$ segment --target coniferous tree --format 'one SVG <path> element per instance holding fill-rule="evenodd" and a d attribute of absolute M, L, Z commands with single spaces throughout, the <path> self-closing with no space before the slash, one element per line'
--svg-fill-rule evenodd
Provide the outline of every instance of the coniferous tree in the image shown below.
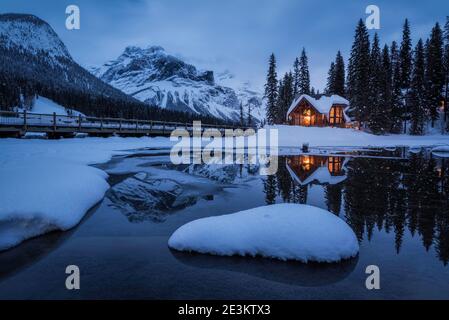
<path fill-rule="evenodd" d="M 369 72 L 369 109 L 367 110 L 368 124 L 373 133 L 379 134 L 385 132 L 385 118 L 389 116 L 384 114 L 385 107 L 382 103 L 381 99 L 382 85 L 382 58 L 379 43 L 379 39 L 377 33 L 374 36 L 370 57 Z"/>
<path fill-rule="evenodd" d="M 345 95 L 345 63 L 340 51 L 338 51 L 337 54 L 335 62 L 335 69 L 334 88 L 333 93 L 344 97 Z"/>
<path fill-rule="evenodd" d="M 278 85 L 276 67 L 276 59 L 274 54 L 271 54 L 269 61 L 269 67 L 267 75 L 267 78 L 265 86 L 265 95 L 264 95 L 267 100 L 267 112 L 266 116 L 268 124 L 272 125 L 277 121 L 278 115 L 276 111 L 277 107 L 278 93 Z"/>
<path fill-rule="evenodd" d="M 446 123 L 447 127 L 446 128 L 448 132 L 449 130 L 449 123 L 447 123 L 448 117 L 448 109 L 449 87 L 449 16 L 447 16 L 445 25 L 444 30 L 444 60 L 443 64 L 444 70 L 444 77 L 445 81 L 444 88 L 444 99 L 445 103 L 444 114 L 444 120 Z"/>
<path fill-rule="evenodd" d="M 356 120 L 361 122 L 362 124 L 368 120 L 369 90 L 369 71 L 370 49 L 370 44 L 368 32 L 364 22 L 360 19 L 355 32 L 354 42 L 352 46 L 348 69 L 348 77 L 347 81 L 348 93 L 348 97 L 350 101 L 351 108 L 350 113 Z"/>
<path fill-rule="evenodd" d="M 243 104 L 240 100 L 240 125 L 243 126 L 244 126 L 244 113 L 243 108 Z"/>
<path fill-rule="evenodd" d="M 407 130 L 406 122 L 408 117 L 408 107 L 407 103 L 410 84 L 412 65 L 412 43 L 411 41 L 410 26 L 407 18 L 404 23 L 403 30 L 402 40 L 399 54 L 400 74 L 400 79 L 401 95 L 400 99 L 403 109 L 404 124 L 403 128 L 405 134 Z"/>
<path fill-rule="evenodd" d="M 438 108 L 442 99 L 442 92 L 444 85 L 443 55 L 443 33 L 438 23 L 436 23 L 431 33 L 426 52 L 426 102 L 429 115 L 433 126 L 438 117 Z"/>
<path fill-rule="evenodd" d="M 301 94 L 310 94 L 310 77 L 308 65 L 308 58 L 304 47 L 303 49 L 300 56 L 299 65 L 299 88 L 298 93 Z"/>
<path fill-rule="evenodd" d="M 278 101 L 277 106 L 277 112 L 278 116 L 277 119 L 277 123 L 280 124 L 285 123 L 288 109 L 293 101 L 294 97 L 293 92 L 294 94 L 294 81 L 292 73 L 288 71 L 284 76 L 282 80 L 279 85 Z"/>
<path fill-rule="evenodd" d="M 448 132 L 449 130 L 449 123 L 447 122 L 448 118 L 448 110 L 449 88 L 449 16 L 447 16 L 445 25 L 444 30 L 444 60 L 443 64 L 444 70 L 444 77 L 445 81 L 444 86 L 444 120 L 446 123 L 446 128 Z"/>
<path fill-rule="evenodd" d="M 423 41 L 420 39 L 417 44 L 414 53 L 413 69 L 412 76 L 410 93 L 409 106 L 410 104 L 411 122 L 410 133 L 414 135 L 421 135 L 424 133 L 425 113 L 425 104 L 426 100 L 425 93 L 425 62 Z"/>
<path fill-rule="evenodd" d="M 410 26 L 407 18 L 404 23 L 402 39 L 399 56 L 400 61 L 400 65 L 401 89 L 409 89 L 410 85 L 412 66 L 412 44 L 411 39 Z"/>
<path fill-rule="evenodd" d="M 248 127 L 251 127 L 252 125 L 252 106 L 250 102 L 248 102 L 247 107 L 247 123 Z"/>
<path fill-rule="evenodd" d="M 294 62 L 293 68 L 294 86 L 294 94 L 295 98 L 299 93 L 300 89 L 300 73 L 301 75 L 300 68 L 300 62 L 298 58 L 296 58 Z"/>
<path fill-rule="evenodd" d="M 401 133 L 403 125 L 403 106 L 401 100 L 401 81 L 400 64 L 399 53 L 397 44 L 394 40 L 391 45 L 390 58 L 392 77 L 391 102 L 391 133 Z"/>
<path fill-rule="evenodd" d="M 392 123 L 391 115 L 392 111 L 392 69 L 389 49 L 387 45 L 385 45 L 382 52 L 382 66 L 380 76 L 380 101 L 382 117 L 384 122 L 383 125 L 383 133 L 390 131 Z"/>
<path fill-rule="evenodd" d="M 335 81 L 335 64 L 336 63 L 332 62 L 329 69 L 328 73 L 326 89 L 325 88 L 325 93 L 329 95 L 333 93 L 335 91 L 334 87 Z"/>

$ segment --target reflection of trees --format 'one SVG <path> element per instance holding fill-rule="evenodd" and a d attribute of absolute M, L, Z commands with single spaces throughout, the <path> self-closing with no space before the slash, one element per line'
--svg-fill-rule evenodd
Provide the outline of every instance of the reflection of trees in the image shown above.
<path fill-rule="evenodd" d="M 432 158 L 428 159 L 422 154 L 412 154 L 408 162 L 401 162 L 396 160 L 378 159 L 353 159 L 348 166 L 348 179 L 346 180 L 344 193 L 346 217 L 348 222 L 353 228 L 361 241 L 366 233 L 367 239 L 371 238 L 374 225 L 389 232 L 393 229 L 395 234 L 395 246 L 398 254 L 402 244 L 404 232 L 407 227 L 412 234 L 419 233 L 424 247 L 429 250 L 433 243 L 439 258 L 446 264 L 449 260 L 449 218 L 447 194 L 444 188 L 447 178 L 445 174 L 448 165 L 444 163 L 439 169 L 436 160 Z"/>
<path fill-rule="evenodd" d="M 325 188 L 325 198 L 327 207 L 329 211 L 335 213 L 333 214 L 339 215 L 341 209 L 342 191 L 342 184 L 339 184 L 335 185 L 327 185 Z"/>
<path fill-rule="evenodd" d="M 264 184 L 265 200 L 267 205 L 275 204 L 276 200 L 276 190 L 277 186 L 276 183 L 276 179 L 274 175 L 268 175 L 265 181 L 264 179 Z"/>
<path fill-rule="evenodd" d="M 353 158 L 346 166 L 347 179 L 337 185 L 325 184 L 325 196 L 324 200 L 328 210 L 338 215 L 343 204 L 346 219 L 356 234 L 360 241 L 365 237 L 370 240 L 375 229 L 383 230 L 388 233 L 394 232 L 396 250 L 399 254 L 402 245 L 404 235 L 407 229 L 412 235 L 419 235 L 423 245 L 428 251 L 433 244 L 440 260 L 447 264 L 449 259 L 449 160 L 426 157 L 424 153 L 410 154 L 408 161 L 403 161 L 379 158 Z M 293 181 L 285 165 L 280 165 L 276 175 L 268 177 L 264 185 L 267 204 L 274 203 L 278 194 L 284 202 L 307 203 L 308 186 Z M 286 164 L 285 158 L 281 158 L 279 164 Z"/>

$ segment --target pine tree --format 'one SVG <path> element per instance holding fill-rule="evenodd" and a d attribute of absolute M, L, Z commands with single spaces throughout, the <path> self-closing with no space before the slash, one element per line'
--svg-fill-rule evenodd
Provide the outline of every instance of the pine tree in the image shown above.
<path fill-rule="evenodd" d="M 267 100 L 267 112 L 266 116 L 268 124 L 273 125 L 277 119 L 278 115 L 276 112 L 278 96 L 278 87 L 276 67 L 276 59 L 274 54 L 271 54 L 269 61 L 269 67 L 267 75 L 267 80 L 265 86 L 265 94 L 264 96 Z"/>
<path fill-rule="evenodd" d="M 409 116 L 408 107 L 408 93 L 410 88 L 410 84 L 412 65 L 412 47 L 410 31 L 410 26 L 407 18 L 404 23 L 403 30 L 402 40 L 399 54 L 400 74 L 400 82 L 401 94 L 400 99 L 403 110 L 404 125 L 403 128 L 405 134 L 407 130 L 406 121 Z"/>
<path fill-rule="evenodd" d="M 412 69 L 412 44 L 411 40 L 410 27 L 408 19 L 406 19 L 404 23 L 402 39 L 399 56 L 401 85 L 401 89 L 407 90 L 410 86 L 411 73 Z"/>
<path fill-rule="evenodd" d="M 310 77 L 308 65 L 308 60 L 305 48 L 303 48 L 300 58 L 299 63 L 299 84 L 298 93 L 301 94 L 310 94 Z"/>
<path fill-rule="evenodd" d="M 294 86 L 294 94 L 295 98 L 299 93 L 300 89 L 300 62 L 298 58 L 296 58 L 294 62 L 293 68 Z"/>
<path fill-rule="evenodd" d="M 387 45 L 385 45 L 382 52 L 382 66 L 380 76 L 381 76 L 380 87 L 380 102 L 381 110 L 383 121 L 383 133 L 390 131 L 392 123 L 391 115 L 392 111 L 392 67 L 390 57 L 390 53 L 389 49 Z"/>
<path fill-rule="evenodd" d="M 335 62 L 335 69 L 334 88 L 333 93 L 339 95 L 343 97 L 345 96 L 345 63 L 340 51 L 338 51 L 337 54 Z"/>
<path fill-rule="evenodd" d="M 431 33 L 426 52 L 426 101 L 428 110 L 432 125 L 433 126 L 438 117 L 438 108 L 442 99 L 442 93 L 444 85 L 443 55 L 443 33 L 438 23 L 436 23 Z"/>
<path fill-rule="evenodd" d="M 420 39 L 417 44 L 414 52 L 414 56 L 412 77 L 409 102 L 410 106 L 411 120 L 411 124 L 410 133 L 414 135 L 420 135 L 424 133 L 425 113 L 425 103 L 426 99 L 425 94 L 425 65 L 424 48 L 422 39 Z"/>
<path fill-rule="evenodd" d="M 325 88 L 325 93 L 329 95 L 333 94 L 335 90 L 334 88 L 335 80 L 335 64 L 336 63 L 332 62 L 329 69 L 328 73 L 326 89 Z"/>
<path fill-rule="evenodd" d="M 277 115 L 278 113 L 277 122 L 279 125 L 285 123 L 288 109 L 293 101 L 294 97 L 293 92 L 294 94 L 294 78 L 291 72 L 285 74 L 282 80 L 279 84 L 279 88 L 277 108 Z"/>
<path fill-rule="evenodd" d="M 401 100 L 401 83 L 400 64 L 399 53 L 397 44 L 394 40 L 391 45 L 390 56 L 392 79 L 391 105 L 391 133 L 402 133 L 403 113 L 403 106 Z"/>
<path fill-rule="evenodd" d="M 382 57 L 379 45 L 379 39 L 377 33 L 374 36 L 371 52 L 369 65 L 370 69 L 369 86 L 369 109 L 367 112 L 368 124 L 373 133 L 377 134 L 384 133 L 387 128 L 385 122 L 389 115 L 385 113 L 386 107 L 383 103 L 382 98 L 382 90 L 383 92 L 382 83 L 383 74 L 382 65 Z"/>
<path fill-rule="evenodd" d="M 348 77 L 347 81 L 348 89 L 348 97 L 350 101 L 351 108 L 350 113 L 356 120 L 361 122 L 362 124 L 368 120 L 369 90 L 369 72 L 370 50 L 370 44 L 368 32 L 364 22 L 360 19 L 356 28 L 354 42 L 352 46 L 348 69 Z"/>
<path fill-rule="evenodd" d="M 247 107 L 248 109 L 247 118 L 248 116 L 247 121 L 248 127 L 251 127 L 252 125 L 252 106 L 250 102 L 248 102 Z"/>
<path fill-rule="evenodd" d="M 243 128 L 244 124 L 244 117 L 243 104 L 241 100 L 240 102 L 240 126 L 242 126 Z"/>
<path fill-rule="evenodd" d="M 449 131 L 449 123 L 447 123 L 448 117 L 448 109 L 449 87 L 449 16 L 447 16 L 445 25 L 444 30 L 444 64 L 443 62 L 444 68 L 445 81 L 444 88 L 444 99 L 445 103 L 444 114 L 444 120 L 447 124 L 447 131 Z"/>

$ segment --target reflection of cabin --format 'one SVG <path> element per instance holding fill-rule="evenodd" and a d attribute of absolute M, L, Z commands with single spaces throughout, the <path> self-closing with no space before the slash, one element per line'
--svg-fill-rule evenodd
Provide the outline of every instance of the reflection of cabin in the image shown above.
<path fill-rule="evenodd" d="M 350 127 L 350 120 L 344 111 L 349 107 L 349 102 L 345 99 L 337 95 L 327 96 L 323 96 L 319 99 L 315 99 L 307 95 L 302 95 L 293 101 L 287 113 L 287 122 L 289 125 L 310 126 L 325 127 L 323 126 L 344 127 Z"/>
<path fill-rule="evenodd" d="M 286 165 L 289 172 L 293 179 L 302 185 L 306 185 L 316 181 L 320 184 L 337 184 L 345 180 L 346 178 L 344 167 L 345 161 L 345 157 L 306 155 L 295 156 L 289 157 L 288 156 Z"/>

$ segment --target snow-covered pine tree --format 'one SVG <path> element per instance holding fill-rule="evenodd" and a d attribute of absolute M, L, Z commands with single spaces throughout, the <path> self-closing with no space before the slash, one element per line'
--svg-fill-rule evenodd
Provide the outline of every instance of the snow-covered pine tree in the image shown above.
<path fill-rule="evenodd" d="M 438 117 L 438 108 L 442 99 L 442 93 L 444 85 L 443 55 L 443 33 L 438 22 L 432 29 L 426 52 L 426 86 L 427 106 L 432 125 L 433 126 Z"/>
<path fill-rule="evenodd" d="M 278 93 L 278 85 L 276 67 L 276 59 L 274 54 L 271 54 L 269 61 L 269 67 L 267 75 L 267 78 L 265 86 L 265 92 L 264 96 L 267 101 L 267 108 L 266 115 L 267 123 L 271 125 L 274 124 L 278 116 L 276 112 L 277 107 Z"/>
<path fill-rule="evenodd" d="M 303 49 L 300 56 L 299 65 L 299 71 L 300 69 L 299 78 L 299 94 L 310 94 L 310 77 L 308 63 L 308 58 L 304 47 Z"/>
<path fill-rule="evenodd" d="M 392 89 L 391 98 L 392 102 L 391 104 L 392 108 L 391 113 L 391 133 L 401 133 L 403 125 L 403 105 L 401 99 L 401 80 L 399 52 L 397 44 L 394 40 L 391 45 L 390 56 L 391 67 L 392 75 Z"/>
<path fill-rule="evenodd" d="M 424 124 L 426 119 L 425 110 L 426 97 L 425 96 L 425 59 L 424 48 L 422 38 L 418 42 L 414 51 L 414 56 L 411 85 L 409 103 L 410 107 L 411 121 L 410 133 L 414 135 L 422 135 L 424 132 Z"/>
<path fill-rule="evenodd" d="M 369 86 L 369 72 L 370 50 L 370 44 L 368 32 L 364 22 L 360 19 L 356 28 L 355 33 L 354 42 L 352 46 L 349 62 L 348 70 L 347 89 L 351 107 L 350 114 L 352 116 L 363 125 L 368 120 Z"/>

